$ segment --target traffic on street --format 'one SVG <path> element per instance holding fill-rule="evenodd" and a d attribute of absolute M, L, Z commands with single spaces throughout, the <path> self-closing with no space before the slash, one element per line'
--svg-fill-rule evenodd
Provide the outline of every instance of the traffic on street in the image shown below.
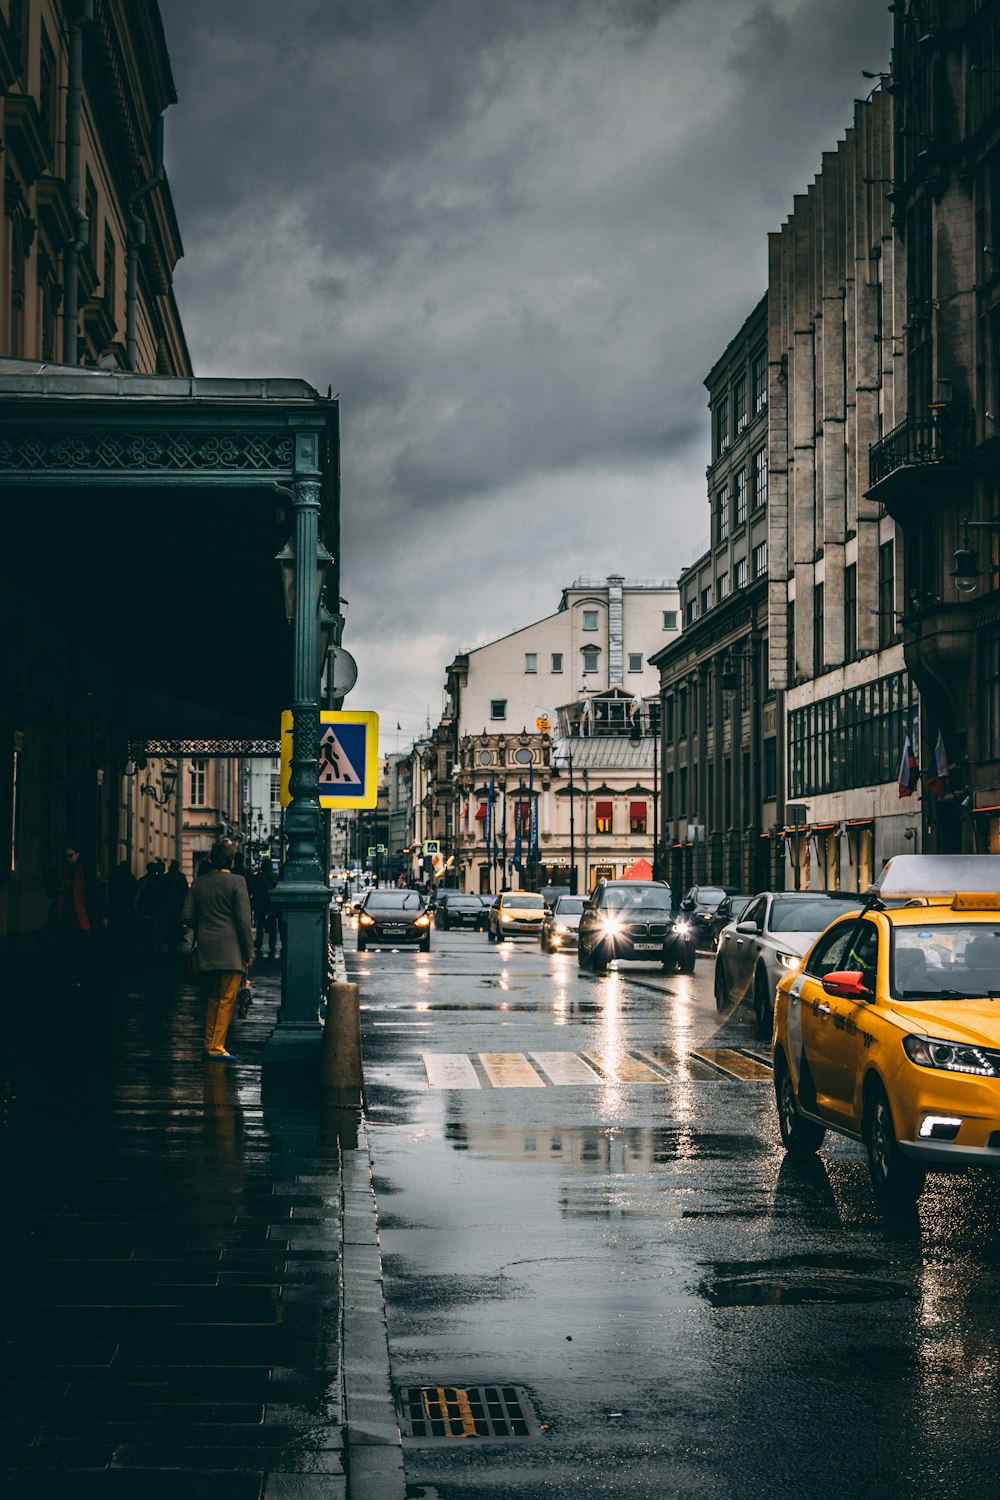
<path fill-rule="evenodd" d="M 475 931 L 438 932 L 429 955 L 385 948 L 358 954 L 348 933 L 348 969 L 361 988 L 368 1120 L 384 1270 L 390 1352 L 411 1495 L 424 1497 L 647 1496 L 815 1496 L 884 1492 L 914 1497 L 991 1490 L 1000 1317 L 991 1293 L 999 1254 L 1000 1181 L 986 1174 L 931 1177 L 918 1209 L 886 1216 L 876 1202 L 862 1145 L 830 1135 L 817 1155 L 784 1152 L 776 1109 L 769 1039 L 761 1039 L 751 1003 L 717 1010 L 711 952 L 700 950 L 693 974 L 665 973 L 658 963 L 614 962 L 604 974 L 581 971 L 575 952 L 546 954 L 528 936 L 494 944 Z"/>

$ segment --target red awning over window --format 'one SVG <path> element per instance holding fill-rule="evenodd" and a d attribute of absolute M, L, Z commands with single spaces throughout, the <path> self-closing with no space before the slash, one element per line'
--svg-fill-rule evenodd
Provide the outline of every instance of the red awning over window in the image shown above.
<path fill-rule="evenodd" d="M 634 801 L 630 803 L 630 820 L 644 819 L 646 815 L 647 805 L 645 802 L 636 802 Z"/>
<path fill-rule="evenodd" d="M 487 806 L 485 803 L 479 805 L 478 809 L 475 815 L 475 821 L 485 821 L 487 813 Z"/>
<path fill-rule="evenodd" d="M 613 804 L 608 801 L 597 801 L 595 805 L 597 818 L 612 818 Z"/>

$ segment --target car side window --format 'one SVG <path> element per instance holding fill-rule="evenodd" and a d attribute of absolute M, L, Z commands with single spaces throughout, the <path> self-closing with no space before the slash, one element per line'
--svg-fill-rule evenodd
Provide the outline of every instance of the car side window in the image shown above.
<path fill-rule="evenodd" d="M 739 920 L 743 922 L 754 922 L 758 932 L 762 932 L 766 905 L 766 897 L 761 897 L 744 911 Z"/>
<path fill-rule="evenodd" d="M 821 937 L 815 945 L 805 967 L 805 972 L 811 976 L 821 979 L 828 974 L 848 967 L 846 960 L 850 950 L 852 938 L 858 927 L 855 919 L 837 925 Z"/>
<path fill-rule="evenodd" d="M 878 930 L 873 922 L 865 921 L 860 924 L 860 929 L 857 929 L 843 966 L 845 970 L 862 973 L 865 977 L 867 988 L 874 990 L 877 968 L 878 946 Z"/>

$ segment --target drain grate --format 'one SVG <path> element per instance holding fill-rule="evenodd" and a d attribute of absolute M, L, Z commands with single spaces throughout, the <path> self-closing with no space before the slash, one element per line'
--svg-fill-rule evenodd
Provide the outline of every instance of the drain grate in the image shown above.
<path fill-rule="evenodd" d="M 406 1436 L 421 1439 L 490 1438 L 513 1439 L 535 1435 L 540 1431 L 523 1390 L 508 1385 L 490 1385 L 480 1387 L 436 1386 L 402 1388 L 400 1428 Z"/>

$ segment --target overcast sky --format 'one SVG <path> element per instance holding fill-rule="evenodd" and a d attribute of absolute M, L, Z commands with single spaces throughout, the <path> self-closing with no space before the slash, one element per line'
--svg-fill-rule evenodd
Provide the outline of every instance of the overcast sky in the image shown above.
<path fill-rule="evenodd" d="M 298 376 L 341 393 L 344 493 L 342 590 L 349 599 L 347 645 L 360 663 L 359 683 L 346 706 L 381 710 L 384 750 L 405 742 L 440 714 L 445 667 L 454 652 L 553 612 L 563 587 L 579 574 L 675 578 L 709 530 L 704 475 L 709 456 L 703 377 L 766 288 L 766 240 L 852 119 L 854 98 L 871 88 L 861 71 L 887 67 L 891 21 L 881 0 L 282 0 L 160 0 L 181 102 L 167 114 L 167 161 L 186 251 L 175 281 L 196 371 L 201 374 Z"/>

